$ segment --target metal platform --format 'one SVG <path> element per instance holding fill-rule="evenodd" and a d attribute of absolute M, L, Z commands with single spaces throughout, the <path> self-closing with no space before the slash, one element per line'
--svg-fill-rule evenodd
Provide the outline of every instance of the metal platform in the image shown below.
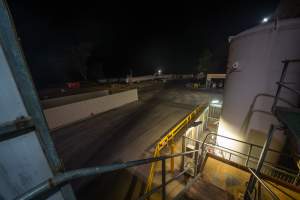
<path fill-rule="evenodd" d="M 194 183 L 188 189 L 185 193 L 180 199 L 181 200 L 234 200 L 234 197 L 229 193 L 216 186 L 209 182 L 204 180 L 199 177 L 194 181 Z"/>

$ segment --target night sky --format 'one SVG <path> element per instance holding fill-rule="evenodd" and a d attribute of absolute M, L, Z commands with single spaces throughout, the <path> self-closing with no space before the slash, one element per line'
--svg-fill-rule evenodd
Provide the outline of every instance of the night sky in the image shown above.
<path fill-rule="evenodd" d="M 43 88 L 55 86 L 67 81 L 75 81 L 84 79 L 80 72 L 91 66 L 96 68 L 102 67 L 103 77 L 123 77 L 131 71 L 134 75 L 153 74 L 158 68 L 162 68 L 165 73 L 196 73 L 202 51 L 210 51 L 212 55 L 212 60 L 209 71 L 220 72 L 225 70 L 228 44 L 228 37 L 260 23 L 262 17 L 271 16 L 280 0 L 251 0 L 231 1 L 227 0 L 191 1 L 101 1 L 71 1 L 55 0 L 33 1 L 8 0 L 25 55 L 35 83 L 38 88 Z"/>

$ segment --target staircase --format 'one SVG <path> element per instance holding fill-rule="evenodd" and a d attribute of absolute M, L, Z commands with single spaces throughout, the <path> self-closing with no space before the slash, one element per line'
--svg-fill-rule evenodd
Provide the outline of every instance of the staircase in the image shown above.
<path fill-rule="evenodd" d="M 199 177 L 193 182 L 193 183 L 184 193 L 182 196 L 177 199 L 180 200 L 234 200 L 234 198 L 232 195 L 216 186 L 207 181 L 204 180 Z"/>

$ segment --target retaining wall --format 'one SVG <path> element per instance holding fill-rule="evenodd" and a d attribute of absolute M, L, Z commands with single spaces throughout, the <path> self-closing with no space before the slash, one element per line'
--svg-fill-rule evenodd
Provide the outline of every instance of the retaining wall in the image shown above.
<path fill-rule="evenodd" d="M 44 113 L 50 129 L 58 128 L 75 122 L 83 120 L 96 114 L 102 113 L 121 106 L 138 100 L 137 89 L 133 89 L 127 91 L 90 99 L 68 104 L 60 106 L 44 109 Z"/>
<path fill-rule="evenodd" d="M 46 109 L 59 106 L 68 104 L 80 101 L 87 100 L 93 98 L 109 95 L 109 91 L 107 90 L 101 90 L 99 91 L 91 92 L 79 94 L 72 95 L 60 97 L 55 98 L 47 99 L 41 101 L 41 104 L 44 109 Z"/>

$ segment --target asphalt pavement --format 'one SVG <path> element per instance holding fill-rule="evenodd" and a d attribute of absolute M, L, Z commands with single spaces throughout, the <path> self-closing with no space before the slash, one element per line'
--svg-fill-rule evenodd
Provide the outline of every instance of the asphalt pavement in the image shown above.
<path fill-rule="evenodd" d="M 207 103 L 214 96 L 220 97 L 220 94 L 208 93 L 197 90 L 186 88 L 183 83 L 175 82 L 157 86 L 147 90 L 139 91 L 139 101 L 125 105 L 117 109 L 113 110 L 97 115 L 92 118 L 52 132 L 52 136 L 59 155 L 63 162 L 66 170 L 105 164 L 109 164 L 118 161 L 127 161 L 141 158 L 152 147 L 156 144 L 157 140 L 161 137 L 182 118 L 189 113 L 198 105 Z"/>

